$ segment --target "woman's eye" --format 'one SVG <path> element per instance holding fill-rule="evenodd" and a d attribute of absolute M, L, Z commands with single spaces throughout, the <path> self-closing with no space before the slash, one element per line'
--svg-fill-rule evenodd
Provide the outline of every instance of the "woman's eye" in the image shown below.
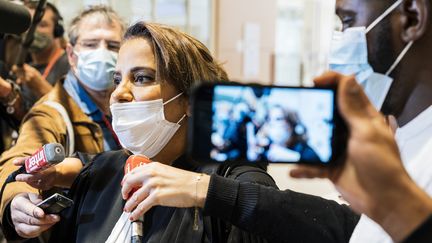
<path fill-rule="evenodd" d="M 134 82 L 137 84 L 145 84 L 151 82 L 153 82 L 153 78 L 149 76 L 145 75 L 136 74 L 134 78 Z"/>
<path fill-rule="evenodd" d="M 116 86 L 120 84 L 121 80 L 121 77 L 119 76 L 113 76 L 113 82 L 115 86 L 116 84 Z"/>

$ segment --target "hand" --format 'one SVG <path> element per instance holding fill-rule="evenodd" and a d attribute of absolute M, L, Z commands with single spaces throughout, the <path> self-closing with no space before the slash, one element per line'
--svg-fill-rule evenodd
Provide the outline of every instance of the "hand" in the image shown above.
<path fill-rule="evenodd" d="M 126 175 L 122 182 L 122 193 L 123 199 L 127 200 L 124 210 L 127 212 L 132 212 L 131 216 L 131 220 L 137 219 L 155 205 L 177 207 L 192 207 L 196 206 L 203 207 L 209 184 L 210 176 L 204 174 L 198 182 L 197 178 L 201 174 L 179 169 L 156 162 L 153 162 L 136 168 Z M 136 188 L 140 188 L 131 195 L 129 199 L 129 194 Z"/>
<path fill-rule="evenodd" d="M 51 84 L 40 74 L 40 72 L 33 67 L 27 64 L 24 64 L 22 68 L 19 67 L 15 65 L 12 68 L 12 72 L 17 76 L 16 80 L 17 84 L 25 84 L 32 88 L 32 92 L 33 92 L 38 96 L 40 97 L 44 95 L 49 92 L 52 88 Z"/>
<path fill-rule="evenodd" d="M 37 189 L 44 190 L 48 190 L 54 187 L 57 176 L 57 173 L 56 166 L 52 166 L 33 174 L 20 174 L 15 177 L 16 181 L 23 182 L 24 182 Z M 14 165 L 19 166 L 23 166 L 25 161 L 28 157 L 25 157 L 21 158 L 16 158 L 13 162 Z"/>
<path fill-rule="evenodd" d="M 11 203 L 11 216 L 15 229 L 19 236 L 26 238 L 33 238 L 39 236 L 43 232 L 47 230 L 60 220 L 59 216 L 54 214 L 46 215 L 41 208 L 34 206 L 38 203 L 42 201 L 39 195 L 32 193 L 21 193 L 14 197 Z"/>
<path fill-rule="evenodd" d="M 291 175 L 295 177 L 327 177 L 334 183 L 343 196 L 357 212 L 364 213 L 369 213 L 374 207 L 375 201 L 380 203 L 385 202 L 385 192 L 394 186 L 388 183 L 397 175 L 408 176 L 402 165 L 397 145 L 392 132 L 388 126 L 384 118 L 371 104 L 362 90 L 353 77 L 344 76 L 334 73 L 328 73 L 314 80 L 317 86 L 323 86 L 333 84 L 338 84 L 338 106 L 342 116 L 345 120 L 350 132 L 350 137 L 348 142 L 347 161 L 337 168 L 328 169 L 307 167 L 301 167 L 291 172 Z"/>
<path fill-rule="evenodd" d="M 12 91 L 12 85 L 8 82 L 2 78 L 0 76 L 0 98 L 4 98 L 8 97 L 8 96 Z"/>
<path fill-rule="evenodd" d="M 314 80 L 317 86 L 323 86 L 336 83 L 338 87 L 338 104 L 339 110 L 349 129 L 350 135 L 348 143 L 346 160 L 339 166 L 335 168 L 299 167 L 291 172 L 291 176 L 299 178 L 308 178 L 321 177 L 328 178 L 335 184 L 336 188 L 349 203 L 356 212 L 366 214 L 381 225 L 396 241 L 401 240 L 431 213 L 431 209 L 418 205 L 432 205 L 426 193 L 419 189 L 411 179 L 403 166 L 393 132 L 382 115 L 372 105 L 365 94 L 352 76 L 349 77 L 330 72 Z"/>
<path fill-rule="evenodd" d="M 19 67 L 15 65 L 12 67 L 12 71 L 17 77 L 17 81 L 16 79 L 17 84 L 31 84 L 43 82 L 47 82 L 42 76 L 38 70 L 37 70 L 33 67 L 27 64 L 23 64 L 23 67 Z"/>

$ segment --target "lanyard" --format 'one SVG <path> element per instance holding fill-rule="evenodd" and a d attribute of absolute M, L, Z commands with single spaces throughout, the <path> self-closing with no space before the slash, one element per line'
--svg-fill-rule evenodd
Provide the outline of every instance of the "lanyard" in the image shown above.
<path fill-rule="evenodd" d="M 117 145 L 121 147 L 121 145 L 117 136 L 112 127 L 111 122 L 107 119 L 105 114 L 102 112 L 101 111 L 102 115 L 102 119 L 107 127 L 110 131 Z"/>
<path fill-rule="evenodd" d="M 48 76 L 58 59 L 63 55 L 64 51 L 62 48 L 57 48 L 57 49 L 53 56 L 50 60 L 42 75 L 44 79 L 47 79 Z"/>

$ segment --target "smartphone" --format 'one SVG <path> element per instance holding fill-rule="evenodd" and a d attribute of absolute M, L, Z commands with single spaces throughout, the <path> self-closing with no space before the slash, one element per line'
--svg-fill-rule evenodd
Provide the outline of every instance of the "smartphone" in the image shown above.
<path fill-rule="evenodd" d="M 297 163 L 323 165 L 334 165 L 346 150 L 347 136 L 347 128 L 338 111 L 337 102 L 337 89 L 332 87 L 326 88 L 287 87 L 274 86 L 248 85 L 233 83 L 205 83 L 194 90 L 191 96 L 191 108 L 192 114 L 188 131 L 188 136 L 190 143 L 188 147 L 188 155 L 192 160 L 207 162 L 241 162 L 264 163 Z"/>
<path fill-rule="evenodd" d="M 58 214 L 65 209 L 72 206 L 73 205 L 73 201 L 65 196 L 62 195 L 58 193 L 55 193 L 49 197 L 38 204 L 36 206 L 41 208 L 46 214 Z"/>

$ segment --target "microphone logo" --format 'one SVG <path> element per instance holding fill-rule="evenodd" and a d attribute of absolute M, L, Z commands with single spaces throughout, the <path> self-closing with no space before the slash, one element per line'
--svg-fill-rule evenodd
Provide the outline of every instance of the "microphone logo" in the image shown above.
<path fill-rule="evenodd" d="M 44 152 L 44 148 L 42 147 L 32 156 L 29 158 L 28 165 L 26 162 L 26 169 L 28 172 L 32 172 L 37 170 L 47 165 L 47 160 Z"/>

